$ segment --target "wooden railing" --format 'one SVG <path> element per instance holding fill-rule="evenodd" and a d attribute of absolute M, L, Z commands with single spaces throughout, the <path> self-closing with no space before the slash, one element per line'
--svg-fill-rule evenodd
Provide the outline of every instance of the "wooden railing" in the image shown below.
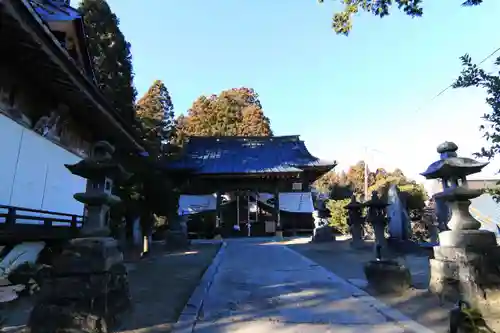
<path fill-rule="evenodd" d="M 63 238 L 72 237 L 77 234 L 84 222 L 84 216 L 57 212 L 10 206 L 4 205 L 0 205 L 0 238 L 5 239 L 14 238 L 18 240 L 30 239 Z"/>

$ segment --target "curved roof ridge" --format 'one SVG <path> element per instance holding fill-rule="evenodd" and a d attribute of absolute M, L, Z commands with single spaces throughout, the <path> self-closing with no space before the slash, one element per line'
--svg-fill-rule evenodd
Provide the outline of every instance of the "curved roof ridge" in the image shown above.
<path fill-rule="evenodd" d="M 298 135 L 288 136 L 269 137 L 263 136 L 248 137 L 238 136 L 214 137 L 192 136 L 186 144 L 183 156 L 178 160 L 166 166 L 175 169 L 186 169 L 195 170 L 199 174 L 263 173 L 288 172 L 302 172 L 302 167 L 309 168 L 319 168 L 323 170 L 330 169 L 337 165 L 335 161 L 329 162 L 321 160 L 310 153 Z"/>
<path fill-rule="evenodd" d="M 200 136 L 194 135 L 196 136 L 188 136 L 188 141 L 220 141 L 224 142 L 233 141 L 278 141 L 282 142 L 291 141 L 300 141 L 300 135 L 272 136 Z"/>

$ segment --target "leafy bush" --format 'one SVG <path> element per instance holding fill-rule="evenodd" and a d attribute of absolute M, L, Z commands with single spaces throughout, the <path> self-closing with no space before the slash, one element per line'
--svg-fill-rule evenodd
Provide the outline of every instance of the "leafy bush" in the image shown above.
<path fill-rule="evenodd" d="M 342 200 L 329 200 L 326 202 L 326 206 L 330 213 L 329 224 L 335 231 L 341 234 L 345 234 L 349 233 L 348 216 L 348 211 L 343 207 L 350 202 L 350 199 L 344 199 Z"/>

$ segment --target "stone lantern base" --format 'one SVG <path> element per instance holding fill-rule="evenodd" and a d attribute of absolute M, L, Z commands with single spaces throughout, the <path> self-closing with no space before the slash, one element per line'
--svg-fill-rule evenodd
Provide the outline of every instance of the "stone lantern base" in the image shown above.
<path fill-rule="evenodd" d="M 379 260 L 377 261 L 371 261 L 365 264 L 364 271 L 369 286 L 378 292 L 384 294 L 401 294 L 411 287 L 411 275 L 409 269 L 395 261 L 389 260 Z"/>
<path fill-rule="evenodd" d="M 440 234 L 441 245 L 434 247 L 434 259 L 430 259 L 430 273 L 429 290 L 441 298 L 454 302 L 461 300 L 467 301 L 472 307 L 480 311 L 486 322 L 495 332 L 500 330 L 500 248 L 496 243 L 495 235 L 489 231 L 471 230 L 461 230 L 459 231 L 445 231 Z M 454 243 L 458 245 L 450 246 Z"/>
<path fill-rule="evenodd" d="M 322 225 L 324 226 L 315 227 L 313 231 L 313 235 L 311 239 L 311 241 L 315 243 L 328 242 L 334 241 L 336 240 L 335 236 L 333 232 L 333 228 L 331 226 L 327 225 Z"/>
<path fill-rule="evenodd" d="M 123 254 L 119 251 L 117 241 L 111 238 L 101 237 L 72 239 L 55 262 L 49 277 L 43 281 L 40 292 L 40 296 L 31 313 L 28 325 L 31 332 L 68 332 L 74 330 L 80 332 L 94 332 L 105 333 L 111 327 L 118 323 L 120 319 L 131 307 L 131 303 L 128 285 L 127 272 L 123 262 Z"/>
<path fill-rule="evenodd" d="M 439 234 L 439 247 L 446 247 L 469 248 L 469 247 L 476 248 L 488 248 L 497 246 L 495 234 L 489 231 L 485 230 L 460 230 L 456 231 L 452 230 L 447 230 L 449 231 L 444 231 Z"/>

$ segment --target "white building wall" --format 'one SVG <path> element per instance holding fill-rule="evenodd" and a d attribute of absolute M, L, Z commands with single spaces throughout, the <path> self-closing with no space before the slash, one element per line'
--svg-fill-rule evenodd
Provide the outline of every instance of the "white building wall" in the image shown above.
<path fill-rule="evenodd" d="M 46 210 L 79 215 L 83 215 L 83 205 L 72 198 L 74 193 L 85 191 L 86 179 L 72 175 L 63 165 L 77 163 L 81 158 L 55 144 L 34 132 L 20 125 L 9 118 L 0 114 L 0 139 L 2 143 L 0 170 L 0 204 L 16 206 L 26 208 Z"/>

